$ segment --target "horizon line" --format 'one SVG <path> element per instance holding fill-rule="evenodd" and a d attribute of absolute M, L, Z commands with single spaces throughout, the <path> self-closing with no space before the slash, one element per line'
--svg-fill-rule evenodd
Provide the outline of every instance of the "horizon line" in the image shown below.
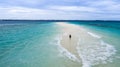
<path fill-rule="evenodd" d="M 65 20 L 61 19 L 62 20 L 58 19 L 0 19 L 0 21 L 120 21 L 120 20 L 73 20 L 63 19 Z"/>

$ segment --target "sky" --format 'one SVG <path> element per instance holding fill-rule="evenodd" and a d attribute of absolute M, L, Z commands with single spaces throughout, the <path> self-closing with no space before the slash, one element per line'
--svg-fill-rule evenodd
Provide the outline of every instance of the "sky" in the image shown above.
<path fill-rule="evenodd" d="M 43 19 L 43 20 L 47 19 L 64 20 L 120 20 L 120 0 L 0 0 L 0 19 L 27 19 L 38 20 Z"/>

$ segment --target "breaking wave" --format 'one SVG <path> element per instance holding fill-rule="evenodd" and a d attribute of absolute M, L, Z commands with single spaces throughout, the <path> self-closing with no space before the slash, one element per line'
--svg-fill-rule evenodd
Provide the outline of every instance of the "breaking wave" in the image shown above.
<path fill-rule="evenodd" d="M 60 43 L 60 42 L 62 38 L 62 36 L 58 36 L 56 39 L 57 44 L 59 48 L 60 54 L 64 55 L 65 56 L 73 61 L 76 61 L 80 63 L 81 65 L 82 63 L 82 67 L 91 67 L 95 65 L 102 64 L 107 64 L 108 62 L 112 62 L 113 58 L 116 53 L 116 50 L 113 45 L 112 45 L 108 43 L 103 40 L 102 41 L 102 37 L 98 35 L 88 31 L 84 32 L 86 33 L 86 36 L 82 38 L 80 37 L 79 36 L 79 41 L 77 43 L 77 48 L 76 46 L 77 52 L 80 58 L 77 58 L 76 55 L 73 54 L 63 47 L 62 46 Z M 67 35 L 67 33 L 66 33 L 62 35 Z M 91 36 L 93 37 L 90 37 Z"/>
<path fill-rule="evenodd" d="M 101 38 L 101 37 L 93 33 L 89 32 L 87 32 L 88 34 L 96 38 Z"/>
<path fill-rule="evenodd" d="M 98 39 L 102 37 L 99 36 L 89 32 L 88 34 L 89 34 L 94 37 L 96 37 L 96 40 L 93 41 L 89 43 L 83 43 L 85 42 L 81 40 L 83 39 L 79 39 L 77 50 L 78 50 L 78 53 L 81 59 L 82 63 L 83 66 L 81 67 L 90 67 L 94 65 L 101 64 L 106 64 L 108 62 L 112 62 L 112 56 L 115 55 L 116 51 L 116 49 L 114 48 L 115 47 L 105 42 L 101 39 Z"/>

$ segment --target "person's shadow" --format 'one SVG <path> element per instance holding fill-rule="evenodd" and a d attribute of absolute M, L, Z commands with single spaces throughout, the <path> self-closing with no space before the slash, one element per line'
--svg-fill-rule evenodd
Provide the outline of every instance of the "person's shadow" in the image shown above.
<path fill-rule="evenodd" d="M 72 37 L 70 33 L 69 38 L 69 48 L 71 52 L 71 39 Z"/>

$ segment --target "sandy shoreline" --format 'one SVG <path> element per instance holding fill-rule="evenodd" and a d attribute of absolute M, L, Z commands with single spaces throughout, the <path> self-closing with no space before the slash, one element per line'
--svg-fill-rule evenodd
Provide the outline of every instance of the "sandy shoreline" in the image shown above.
<path fill-rule="evenodd" d="M 67 35 L 63 35 L 61 42 L 62 47 L 63 47 L 69 51 L 69 52 L 73 54 L 78 58 L 79 58 L 79 55 L 78 55 L 76 47 L 77 47 L 78 38 L 79 37 L 75 36 L 75 34 L 68 33 Z M 69 38 L 69 34 L 73 35 L 72 36 L 71 39 Z"/>
<path fill-rule="evenodd" d="M 94 65 L 96 63 L 109 61 L 106 59 L 110 59 L 108 58 L 115 54 L 116 51 L 114 47 L 108 43 L 103 40 L 102 41 L 102 37 L 96 34 L 91 32 L 92 31 L 81 26 L 73 25 L 75 24 L 63 23 L 59 23 L 60 27 L 61 25 L 62 27 L 61 31 L 63 32 L 62 38 L 60 42 L 60 45 L 64 48 L 70 53 L 75 56 L 75 58 L 75 62 L 77 57 L 77 61 L 80 61 L 82 65 L 82 67 L 91 67 L 91 65 Z M 74 58 L 73 56 L 72 58 L 71 54 L 69 57 L 67 56 L 69 58 L 71 59 Z M 73 35 L 72 36 L 70 40 L 69 35 Z"/>
<path fill-rule="evenodd" d="M 61 42 L 61 46 L 65 48 L 67 50 L 72 54 L 76 56 L 78 58 L 76 59 L 81 59 L 81 57 L 79 53 L 78 54 L 78 50 L 77 47 L 83 47 L 87 45 L 82 45 L 80 46 L 80 43 L 78 46 L 79 40 L 83 39 L 82 40 L 81 42 L 87 43 L 86 42 L 89 43 L 89 41 L 92 41 L 93 40 L 93 36 L 91 40 L 91 38 L 90 34 L 88 34 L 86 30 L 82 27 L 72 24 L 64 23 L 60 23 L 59 25 L 63 26 L 62 32 L 63 32 L 62 38 L 60 44 Z M 72 37 L 71 36 L 71 40 L 69 37 L 70 33 Z M 83 41 L 87 41 L 85 42 Z"/>
<path fill-rule="evenodd" d="M 70 53 L 74 55 L 79 59 L 80 57 L 77 50 L 77 44 L 79 40 L 79 31 L 78 33 L 79 29 L 77 26 L 76 26 L 69 24 L 60 24 L 65 28 L 62 30 L 63 32 L 62 38 L 60 44 L 61 42 L 61 46 L 68 50 Z M 71 35 L 72 36 L 70 40 L 69 35 Z"/>

